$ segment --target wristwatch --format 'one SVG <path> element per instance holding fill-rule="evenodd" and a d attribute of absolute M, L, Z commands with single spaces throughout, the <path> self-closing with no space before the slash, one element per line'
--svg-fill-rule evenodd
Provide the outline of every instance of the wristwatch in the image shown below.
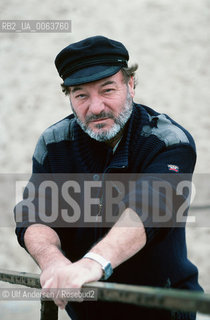
<path fill-rule="evenodd" d="M 103 272 L 103 276 L 102 276 L 101 280 L 106 280 L 112 275 L 113 271 L 110 261 L 108 261 L 105 259 L 100 255 L 92 252 L 89 252 L 82 257 L 84 258 L 88 258 L 93 260 L 99 263 L 102 267 Z"/>

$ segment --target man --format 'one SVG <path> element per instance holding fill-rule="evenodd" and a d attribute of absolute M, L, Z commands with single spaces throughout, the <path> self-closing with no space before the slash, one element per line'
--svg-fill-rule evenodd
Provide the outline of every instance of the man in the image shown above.
<path fill-rule="evenodd" d="M 196 155 L 194 142 L 190 134 L 166 115 L 160 114 L 146 106 L 138 105 L 133 102 L 135 85 L 135 66 L 128 68 L 129 55 L 127 50 L 122 43 L 100 36 L 94 36 L 68 46 L 57 55 L 55 62 L 58 72 L 63 80 L 62 89 L 69 97 L 73 114 L 55 124 L 46 130 L 39 139 L 33 158 L 33 174 L 30 181 L 34 183 L 36 174 L 42 174 L 42 180 L 47 179 L 47 174 L 90 174 L 95 182 L 105 175 L 120 174 L 123 178 L 127 174 L 143 174 L 137 181 L 136 187 L 126 192 L 122 202 L 124 207 L 117 219 L 111 224 L 98 228 L 96 224 L 71 228 L 50 226 L 37 219 L 32 225 L 26 224 L 28 215 L 19 204 L 16 208 L 16 215 L 23 214 L 23 222 L 18 225 L 16 231 L 20 244 L 25 247 L 41 268 L 41 284 L 43 288 L 81 288 L 83 284 L 100 279 L 123 283 L 194 290 L 202 290 L 198 283 L 198 270 L 187 258 L 184 226 L 176 227 L 172 224 L 152 225 L 153 207 L 157 205 L 162 213 L 168 210 L 174 216 L 178 210 L 177 198 L 173 204 L 166 193 L 153 187 L 153 180 L 164 182 L 157 174 L 165 174 L 167 186 L 172 185 L 172 192 L 174 197 L 177 180 L 175 173 L 187 173 L 191 176 L 194 169 Z M 142 308 L 128 304 L 93 301 L 68 303 L 60 297 L 53 300 L 61 308 L 65 307 L 72 319 L 125 319 L 129 317 L 135 319 L 195 319 L 195 314 Z M 101 195 L 101 203 L 97 206 L 96 219 L 105 219 L 110 213 Z M 159 200 L 146 203 L 146 198 L 158 194 Z M 83 219 L 87 216 L 87 206 L 83 206 Z M 39 208 L 35 213 L 39 216 Z M 182 199 L 186 199 L 184 193 Z M 143 218 L 146 213 L 147 219 Z"/>

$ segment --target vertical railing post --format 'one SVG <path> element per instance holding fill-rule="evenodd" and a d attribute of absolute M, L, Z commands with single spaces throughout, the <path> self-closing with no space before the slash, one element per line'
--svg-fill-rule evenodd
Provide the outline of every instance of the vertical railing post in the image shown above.
<path fill-rule="evenodd" d="M 45 301 L 41 299 L 41 315 L 40 320 L 58 320 L 58 308 L 53 301 Z"/>

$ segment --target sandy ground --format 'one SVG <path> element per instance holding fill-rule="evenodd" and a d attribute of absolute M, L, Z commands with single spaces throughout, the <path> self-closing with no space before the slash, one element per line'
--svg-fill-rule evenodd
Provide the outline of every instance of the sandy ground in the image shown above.
<path fill-rule="evenodd" d="M 31 173 L 31 159 L 37 139 L 44 129 L 70 113 L 69 101 L 63 96 L 59 87 L 61 81 L 54 66 L 54 57 L 64 46 L 88 36 L 101 34 L 123 42 L 130 52 L 131 62 L 138 62 L 139 68 L 137 74 L 139 83 L 137 88 L 135 101 L 148 105 L 160 111 L 168 114 L 189 130 L 195 139 L 197 145 L 198 157 L 195 171 L 199 181 L 196 185 L 198 196 L 194 204 L 210 204 L 209 191 L 210 157 L 209 148 L 210 126 L 209 115 L 210 51 L 210 2 L 206 0 L 170 0 L 134 0 L 129 2 L 117 0 L 101 2 L 94 0 L 89 1 L 81 0 L 63 1 L 58 3 L 47 0 L 40 2 L 33 0 L 24 3 L 19 0 L 2 0 L 0 6 L 0 19 L 72 19 L 72 33 L 0 33 L 0 40 L 0 149 L 0 170 L 1 180 L 9 179 L 9 174 Z M 12 223 L 12 209 L 15 199 L 1 183 L 1 219 L 10 221 L 5 228 L 1 223 L 0 236 L 0 267 L 15 270 L 34 272 L 39 272 L 32 259 L 17 244 Z M 200 273 L 200 282 L 207 292 L 210 292 L 210 246 L 210 222 L 208 223 L 209 210 L 200 210 L 192 212 L 205 220 L 202 226 L 187 228 L 187 236 L 189 257 L 198 266 Z M 33 313 L 33 319 L 39 319 L 39 302 L 4 302 L 0 302 L 0 320 L 18 319 L 25 320 Z M 66 319 L 65 313 L 60 313 L 60 319 Z M 200 317 L 200 319 L 210 319 L 209 317 Z"/>

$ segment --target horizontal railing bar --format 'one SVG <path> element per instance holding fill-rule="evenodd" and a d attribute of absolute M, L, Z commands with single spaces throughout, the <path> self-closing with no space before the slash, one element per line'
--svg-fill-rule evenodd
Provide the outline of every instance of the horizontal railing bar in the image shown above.
<path fill-rule="evenodd" d="M 207 210 L 208 209 L 209 210 L 210 209 L 210 205 L 191 205 L 189 209 L 192 210 Z"/>
<path fill-rule="evenodd" d="M 84 287 L 94 288 L 98 290 L 98 300 L 111 301 L 116 301 L 124 303 L 131 303 L 137 305 L 156 308 L 160 308 L 179 311 L 194 312 L 200 312 L 206 314 L 210 314 L 210 294 L 206 294 L 198 292 L 186 290 L 163 288 L 129 285 L 120 284 L 116 283 L 108 283 L 97 282 L 84 285 Z"/>
<path fill-rule="evenodd" d="M 125 303 L 129 303 L 146 307 L 150 307 L 167 309 L 180 311 L 193 312 L 200 312 L 206 314 L 210 314 L 210 294 L 206 294 L 198 292 L 194 292 L 186 290 L 163 288 L 141 286 L 104 282 L 94 282 L 83 285 L 85 286 L 82 287 L 96 290 L 97 298 L 98 300 L 109 301 L 115 301 Z M 22 272 L 11 271 L 0 269 L 0 281 L 3 281 L 35 288 L 41 288 L 38 274 L 34 274 Z"/>
<path fill-rule="evenodd" d="M 18 284 L 23 285 L 28 287 L 37 288 L 41 288 L 40 279 L 40 275 L 38 274 L 34 274 L 30 273 L 13 271 L 9 270 L 5 270 L 0 268 L 0 280 L 6 282 L 8 282 L 14 284 Z"/>

